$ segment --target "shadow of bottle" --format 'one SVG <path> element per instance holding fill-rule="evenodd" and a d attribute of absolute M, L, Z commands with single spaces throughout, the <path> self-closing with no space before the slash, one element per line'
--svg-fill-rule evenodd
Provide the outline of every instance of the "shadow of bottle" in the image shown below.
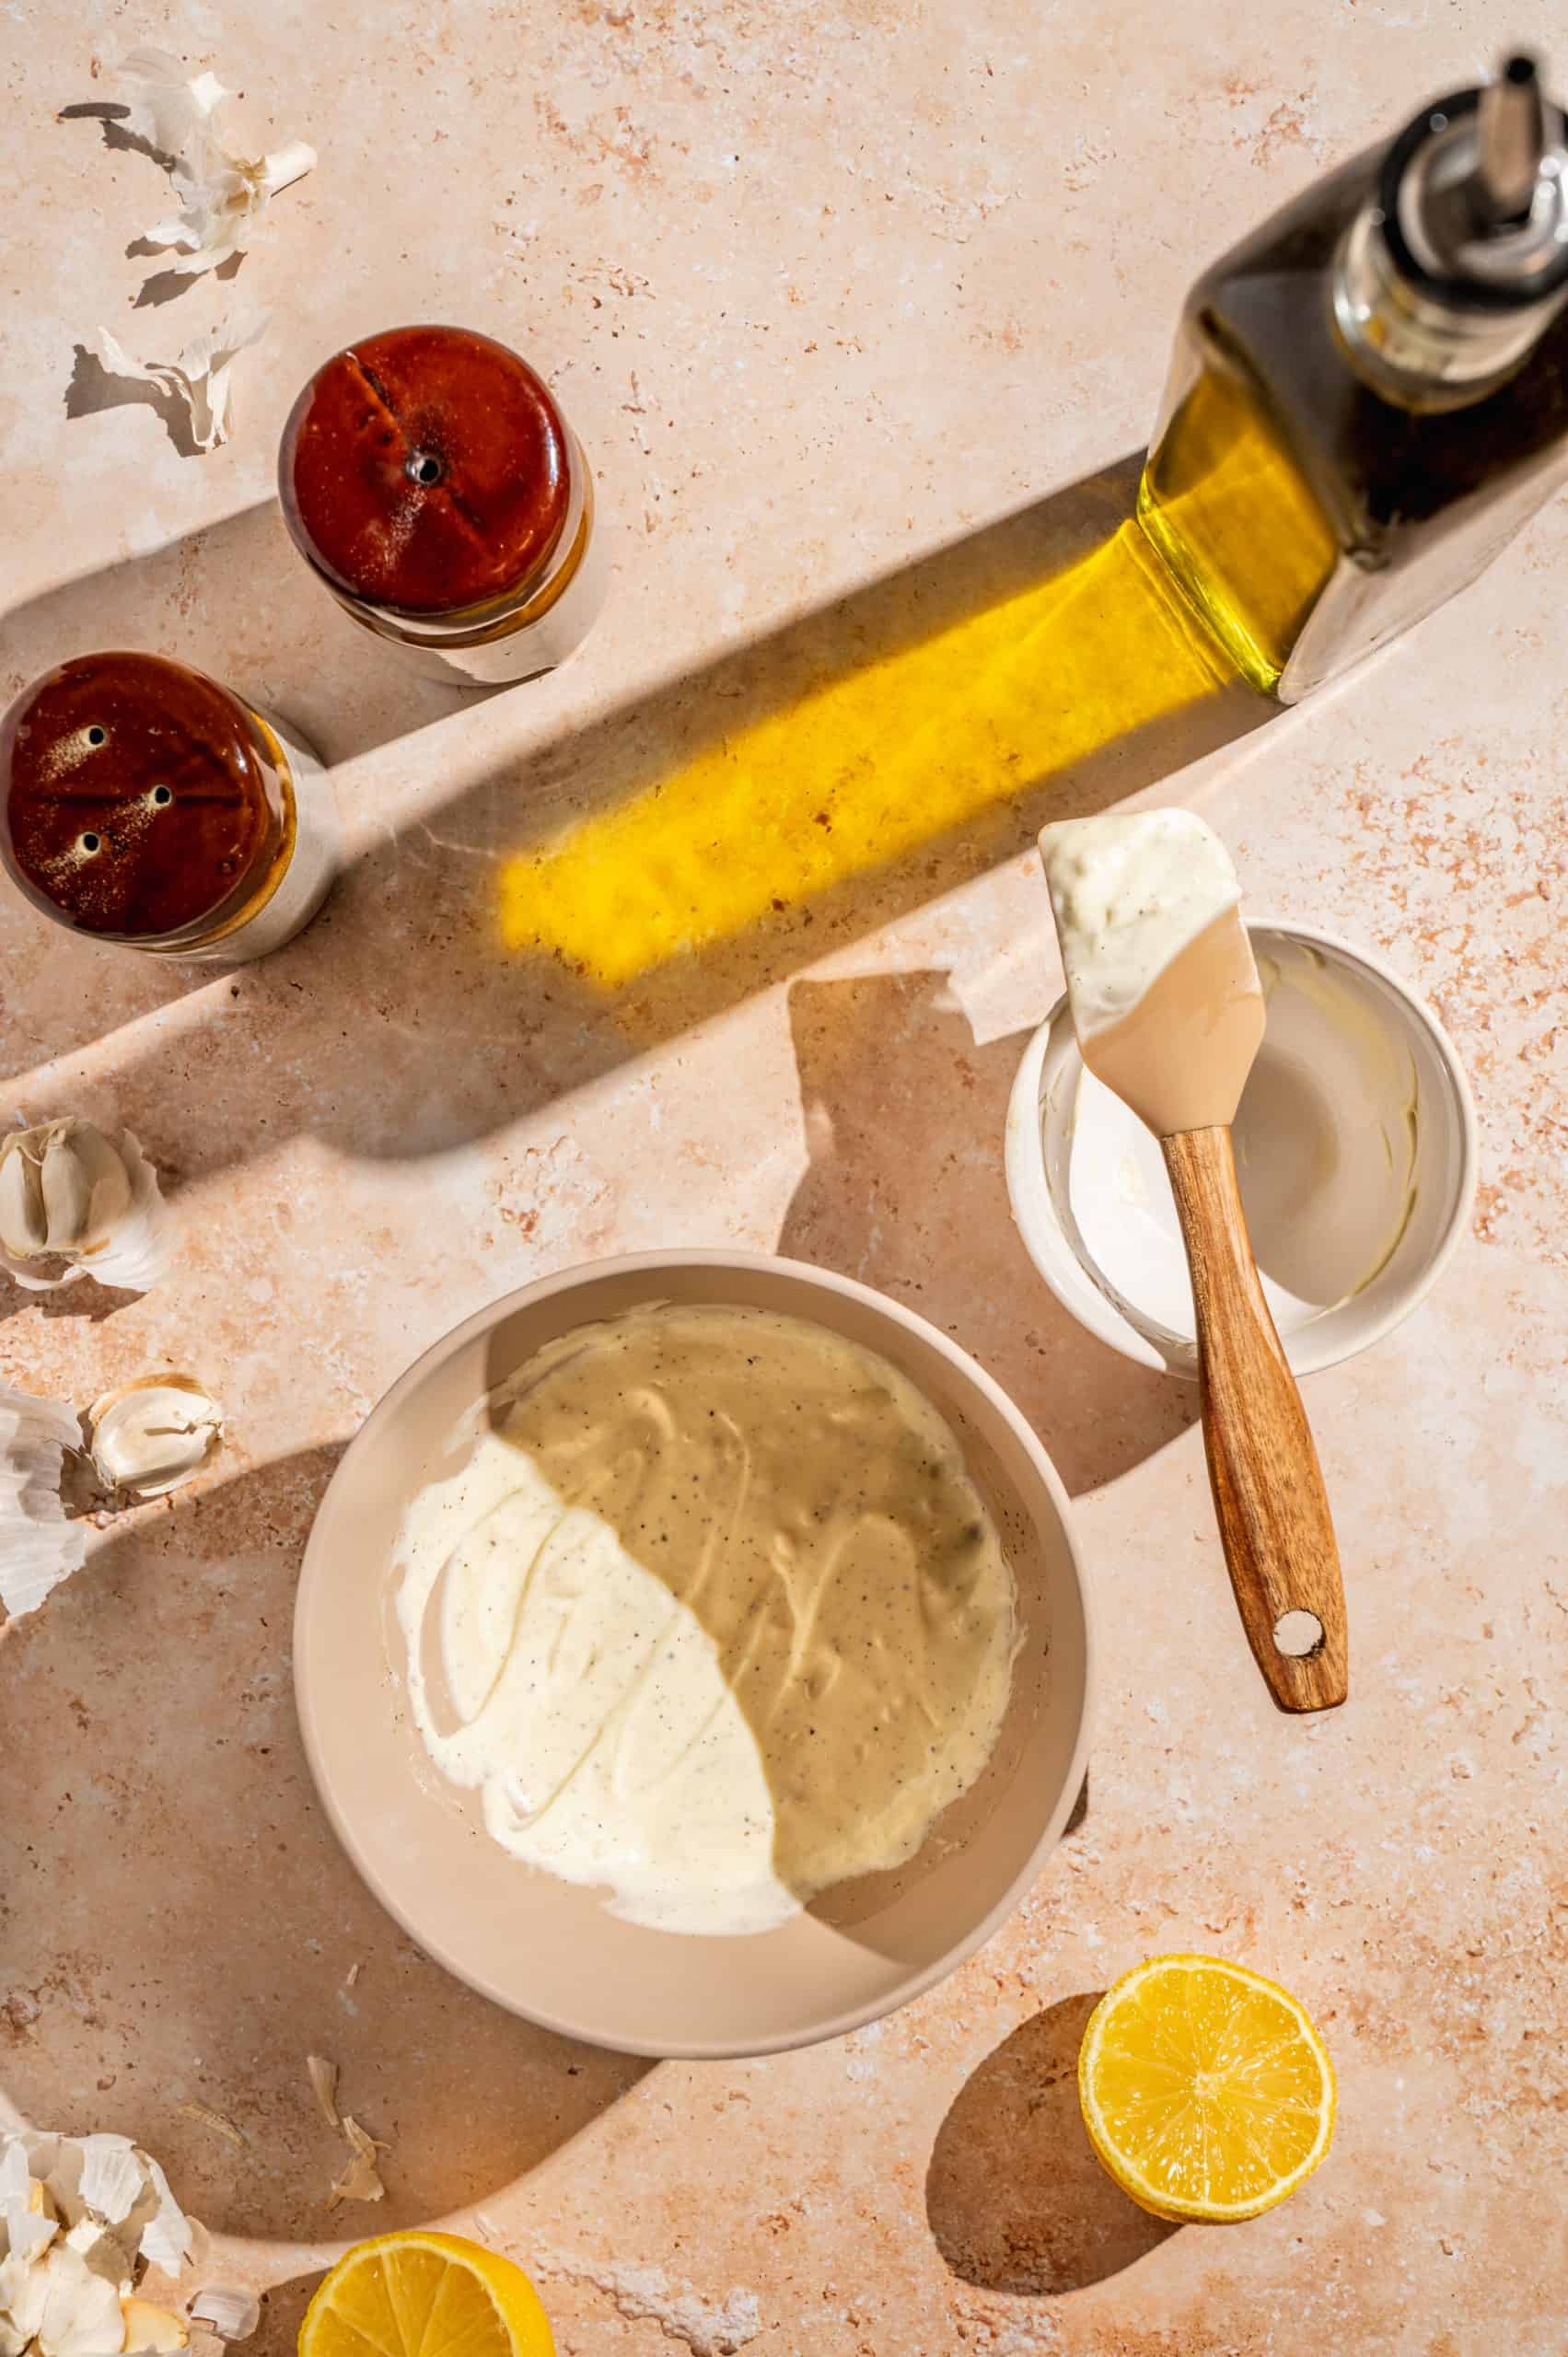
<path fill-rule="evenodd" d="M 957 2096 L 937 2133 L 925 2181 L 927 2218 L 941 2256 L 956 2276 L 992 2292 L 1032 2297 L 1059 2295 L 1093 2284 L 1138 2263 L 1178 2230 L 1133 2205 L 1102 2169 L 1088 2142 L 1078 2103 L 1075 2069 L 1084 2030 L 1101 1991 L 1069 1996 L 1022 2024 L 980 2065 Z"/>
<path fill-rule="evenodd" d="M 1028 1259 L 1013 1222 L 1001 1165 L 1007 1102 L 1026 1035 L 978 1044 L 943 975 L 927 971 L 796 983 L 790 993 L 791 1024 L 811 1160 L 788 1209 L 777 1243 L 780 1253 L 839 1271 L 902 1300 L 959 1340 L 1000 1383 L 1037 1432 L 1074 1496 L 1118 1477 L 1180 1434 L 1197 1413 L 1192 1387 L 1134 1365 L 1088 1334 L 1054 1299 Z"/>

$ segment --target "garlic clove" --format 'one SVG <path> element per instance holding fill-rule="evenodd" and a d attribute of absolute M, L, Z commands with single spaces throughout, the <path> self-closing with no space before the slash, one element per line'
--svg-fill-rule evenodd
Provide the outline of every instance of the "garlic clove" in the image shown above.
<path fill-rule="evenodd" d="M 164 1495 L 193 1477 L 218 1446 L 224 1425 L 223 1411 L 194 1378 L 182 1374 L 149 1376 L 101 1396 L 87 1411 L 89 1446 L 95 1469 L 108 1489 L 127 1491 L 143 1499 Z"/>
<path fill-rule="evenodd" d="M 47 1237 L 47 1220 L 43 1206 L 41 1174 L 37 1158 L 20 1146 L 21 1132 L 7 1139 L 0 1152 L 0 1250 L 25 1260 L 44 1252 Z"/>
<path fill-rule="evenodd" d="M 130 1181 L 129 1203 L 114 1225 L 104 1246 L 85 1258 L 79 1265 L 100 1284 L 145 1294 L 165 1272 L 168 1261 L 168 1216 L 155 1168 L 130 1131 L 122 1131 L 116 1143 Z"/>
<path fill-rule="evenodd" d="M 48 1125 L 41 1158 L 41 1185 L 46 1228 L 45 1251 L 87 1254 L 102 1252 L 115 1226 L 130 1208 L 133 1183 L 124 1159 L 108 1137 L 87 1121 L 74 1117 Z"/>
<path fill-rule="evenodd" d="M 124 2329 L 123 2351 L 168 2352 L 184 2349 L 189 2344 L 189 2332 L 182 2319 L 170 2311 L 133 2296 L 121 2300 Z"/>
<path fill-rule="evenodd" d="M 260 2321 L 260 2300 L 254 2293 L 226 2287 L 214 2286 L 203 2289 L 191 2304 L 191 2319 L 207 2325 L 225 2341 L 249 2339 L 256 2330 Z"/>
<path fill-rule="evenodd" d="M 60 1491 L 66 1452 L 80 1449 L 80 1425 L 69 1408 L 0 1387 L 0 1605 L 15 1620 L 37 1608 L 53 1587 L 84 1564 L 87 1546 L 85 1525 L 67 1520 Z"/>
<path fill-rule="evenodd" d="M 18 1283 L 34 1290 L 51 1289 L 87 1272 L 107 1285 L 145 1293 L 163 1272 L 168 1260 L 167 1217 L 155 1170 L 129 1132 L 108 1133 L 76 1116 L 15 1131 L 0 1140 L 0 1260 Z"/>

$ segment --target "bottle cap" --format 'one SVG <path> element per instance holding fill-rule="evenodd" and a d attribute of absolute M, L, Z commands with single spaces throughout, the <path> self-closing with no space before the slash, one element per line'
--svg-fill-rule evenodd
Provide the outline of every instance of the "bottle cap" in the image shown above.
<path fill-rule="evenodd" d="M 1543 94 L 1535 60 L 1518 53 L 1505 59 L 1493 81 L 1481 88 L 1458 92 L 1423 110 L 1388 150 L 1378 188 L 1382 229 L 1394 265 L 1418 290 L 1458 310 L 1513 311 L 1551 301 L 1568 286 L 1568 133 L 1562 110 Z"/>

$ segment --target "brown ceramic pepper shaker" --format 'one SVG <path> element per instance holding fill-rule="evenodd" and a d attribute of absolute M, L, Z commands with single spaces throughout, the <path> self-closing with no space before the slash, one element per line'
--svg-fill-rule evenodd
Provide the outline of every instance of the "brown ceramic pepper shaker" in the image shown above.
<path fill-rule="evenodd" d="M 593 482 L 580 447 L 546 385 L 515 352 L 475 331 L 437 325 L 406 327 L 365 338 L 329 359 L 301 392 L 284 432 L 278 474 L 283 512 L 297 549 L 347 612 L 366 628 L 409 651 L 423 670 L 470 687 L 517 681 L 555 667 L 582 641 L 602 604 L 601 551 L 596 540 Z"/>
<path fill-rule="evenodd" d="M 103 943 L 170 957 L 238 964 L 263 955 L 295 936 L 321 905 L 339 865 L 339 836 L 331 787 L 318 758 L 289 726 L 203 674 L 161 656 L 120 650 L 76 656 L 32 682 L 0 721 L 0 858 L 25 898 L 56 923 Z"/>

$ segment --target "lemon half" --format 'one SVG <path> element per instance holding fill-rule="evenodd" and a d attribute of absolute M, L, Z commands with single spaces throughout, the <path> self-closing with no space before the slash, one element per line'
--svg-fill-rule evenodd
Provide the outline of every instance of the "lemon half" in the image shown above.
<path fill-rule="evenodd" d="M 1213 1956 L 1171 1954 L 1134 1967 L 1106 1993 L 1086 2025 L 1079 2057 L 1079 2095 L 1085 2122 L 1097 2156 L 1121 2189 L 1144 2210 L 1172 2221 L 1223 2222 L 1253 2217 L 1281 2202 L 1316 2169 L 1330 2146 L 1336 2113 L 1336 2084 L 1328 2050 L 1303 2006 L 1286 1991 L 1248 1968 Z"/>
<path fill-rule="evenodd" d="M 554 2344 L 548 2321 L 528 2277 L 517 2264 L 466 2239 L 436 2232 L 406 2231 L 376 2237 L 351 2249 L 330 2271 L 313 2296 L 299 2330 L 297 2357 L 554 2357 Z"/>

